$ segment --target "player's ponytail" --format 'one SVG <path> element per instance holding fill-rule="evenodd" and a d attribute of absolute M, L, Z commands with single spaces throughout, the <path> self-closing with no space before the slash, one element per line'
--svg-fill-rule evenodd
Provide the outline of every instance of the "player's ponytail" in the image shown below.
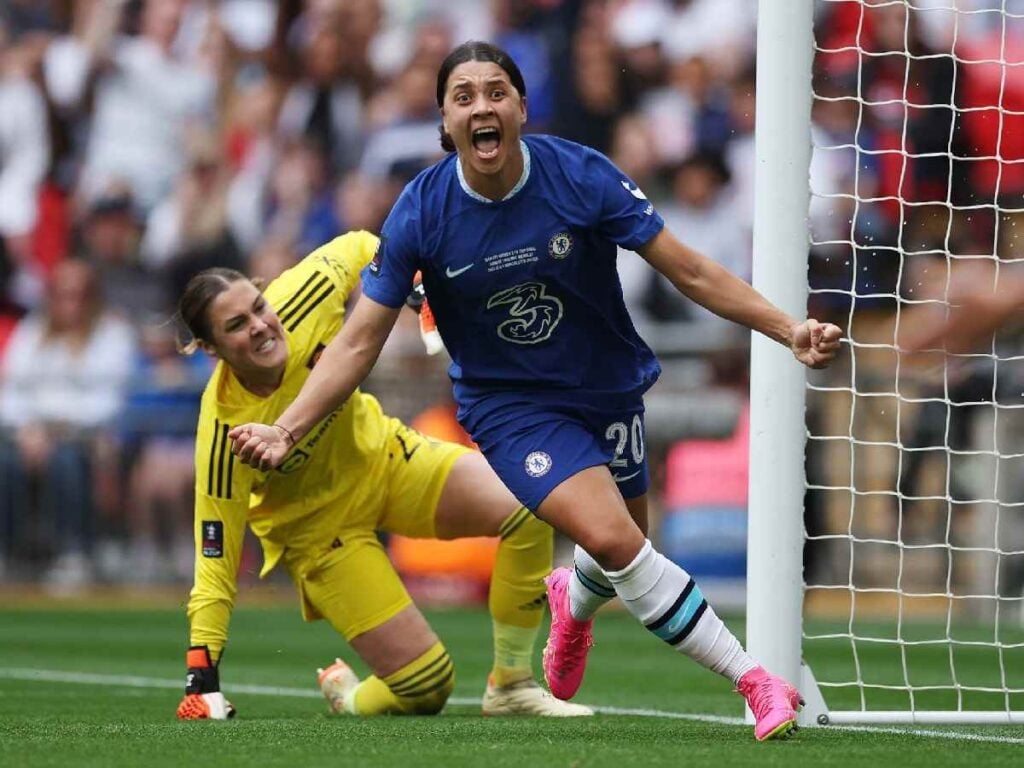
<path fill-rule="evenodd" d="M 181 327 L 177 335 L 176 343 L 179 353 L 189 355 L 195 352 L 199 347 L 200 342 L 210 343 L 212 339 L 208 313 L 209 307 L 215 297 L 227 289 L 234 282 L 249 279 L 243 274 L 230 268 L 210 268 L 197 273 L 188 282 L 179 301 L 177 316 Z"/>
<path fill-rule="evenodd" d="M 457 151 L 453 140 L 450 135 L 445 130 L 443 125 L 439 125 L 438 128 L 440 135 L 440 143 L 443 150 L 450 153 Z"/>
<path fill-rule="evenodd" d="M 459 65 L 468 61 L 493 62 L 505 71 L 521 98 L 526 98 L 526 86 L 521 72 L 512 57 L 504 50 L 490 43 L 470 40 L 460 45 L 451 51 L 442 63 L 438 71 L 436 87 L 436 98 L 438 109 L 442 108 L 448 80 L 453 70 Z M 454 152 L 456 148 L 452 139 L 441 125 L 439 129 L 442 148 L 448 152 Z"/>

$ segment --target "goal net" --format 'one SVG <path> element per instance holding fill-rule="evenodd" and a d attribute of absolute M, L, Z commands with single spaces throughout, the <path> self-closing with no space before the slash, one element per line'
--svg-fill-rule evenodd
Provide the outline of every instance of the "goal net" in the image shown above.
<path fill-rule="evenodd" d="M 1024 722 L 1024 345 L 1011 331 L 1002 331 L 970 355 L 931 350 L 912 359 L 899 354 L 900 342 L 944 316 L 959 284 L 995 284 L 1001 274 L 1024 265 L 1024 0 L 815 0 L 813 25 L 808 298 L 812 313 L 843 325 L 846 336 L 842 357 L 832 369 L 809 377 L 804 394 L 807 408 L 802 655 L 816 678 L 822 701 L 813 709 L 822 722 Z"/>

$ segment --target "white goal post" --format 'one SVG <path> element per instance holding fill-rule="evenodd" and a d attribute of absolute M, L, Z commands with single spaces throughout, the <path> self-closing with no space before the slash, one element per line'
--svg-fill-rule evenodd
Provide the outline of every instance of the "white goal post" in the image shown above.
<path fill-rule="evenodd" d="M 891 7 L 905 15 L 904 39 L 909 39 L 909 25 L 940 13 L 951 31 L 947 46 L 922 55 L 906 43 L 904 86 L 886 101 L 866 92 L 862 68 L 879 54 L 862 46 L 863 17 L 852 41 L 840 50 L 815 37 L 815 17 L 834 11 L 840 0 L 758 0 L 756 146 L 753 284 L 762 294 L 797 317 L 804 317 L 809 297 L 840 305 L 846 337 L 837 366 L 825 376 L 808 375 L 784 348 L 757 334 L 752 338 L 747 590 L 747 648 L 765 667 L 797 683 L 806 700 L 800 724 L 1024 724 L 1024 604 L 1020 584 L 1005 580 L 1009 569 L 1024 575 L 1024 543 L 1007 533 L 1024 526 L 1024 400 L 1024 357 L 993 340 L 983 355 L 949 356 L 937 353 L 926 374 L 905 367 L 898 352 L 900 335 L 915 310 L 947 303 L 951 272 L 975 260 L 998 272 L 1010 261 L 1024 261 L 1024 250 L 1006 253 L 1004 228 L 1024 222 L 1024 196 L 1008 201 L 999 195 L 1003 169 L 1023 160 L 1006 160 L 997 149 L 991 157 L 959 157 L 954 149 L 953 126 L 965 111 L 956 100 L 921 106 L 907 93 L 922 86 L 911 73 L 915 60 L 941 60 L 955 72 L 964 64 L 956 36 L 969 25 L 982 21 L 1024 38 L 1024 4 L 1011 0 L 856 0 L 867 10 Z M 906 235 L 922 204 L 902 193 L 909 163 L 943 154 L 919 152 L 908 142 L 908 114 L 917 108 L 944 110 L 951 118 L 945 156 L 950 171 L 943 199 L 928 202 L 949 215 L 937 245 L 921 246 Z M 989 160 L 998 165 L 993 198 L 976 204 L 958 198 L 953 166 L 962 160 Z M 848 92 L 818 92 L 811 82 L 816 54 L 849 54 L 858 64 Z M 902 141 L 881 150 L 861 139 L 869 110 L 890 104 L 902 110 Z M 812 154 L 855 156 L 852 188 L 811 189 Z M 850 105 L 854 121 L 853 139 L 812 138 L 812 109 L 828 102 Z M 895 241 L 871 254 L 858 227 L 869 210 L 891 204 L 897 218 Z M 815 248 L 844 260 L 849 283 L 812 289 L 808 283 L 808 253 Z M 894 198 L 862 184 L 861 172 L 887 152 L 903 162 Z M 955 243 L 956 219 L 969 221 L 974 214 L 994 220 L 992 242 Z M 814 232 L 808 207 L 822 200 L 845 212 L 838 236 Z M 896 278 L 888 294 L 860 281 L 859 273 L 882 254 Z M 912 295 L 922 257 L 942 273 L 946 294 Z M 979 397 L 953 394 L 956 383 L 980 368 L 991 378 L 990 393 Z M 911 431 L 930 407 L 938 443 L 918 443 Z M 803 515 L 808 494 L 821 502 L 824 523 L 809 533 Z M 951 426 L 968 407 L 975 413 L 963 445 Z M 814 573 L 804 572 L 804 546 L 813 547 L 825 564 Z M 1001 401 L 1000 382 L 1015 375 L 1017 400 Z M 992 119 L 1024 113 L 1004 106 L 1002 85 Z M 1008 71 L 1007 56 L 998 47 L 986 63 Z M 810 479 L 804 465 L 809 459 L 826 468 Z M 809 405 L 819 417 L 814 424 L 805 418 Z M 915 487 L 909 487 L 910 463 L 915 464 Z"/>

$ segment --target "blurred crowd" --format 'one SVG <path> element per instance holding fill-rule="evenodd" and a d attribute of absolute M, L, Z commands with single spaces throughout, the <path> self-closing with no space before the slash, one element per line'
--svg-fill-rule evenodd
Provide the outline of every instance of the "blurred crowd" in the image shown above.
<path fill-rule="evenodd" d="M 6 0 L 0 6 L 0 404 L 0 578 L 38 578 L 55 588 L 106 580 L 161 581 L 191 576 L 192 441 L 197 403 L 212 362 L 175 354 L 174 301 L 192 273 L 211 265 L 230 266 L 269 280 L 329 238 L 353 228 L 377 231 L 403 184 L 441 156 L 434 85 L 439 64 L 453 46 L 467 39 L 489 39 L 512 53 L 528 85 L 528 131 L 552 133 L 601 149 L 643 188 L 678 236 L 747 279 L 752 269 L 756 0 Z M 1017 258 L 1016 223 L 1024 196 L 1024 126 L 1005 110 L 1024 110 L 1024 68 L 954 65 L 950 55 L 988 51 L 1001 34 L 1005 51 L 1024 51 L 1024 25 L 1000 26 L 999 1 L 957 0 L 968 13 L 942 11 L 950 2 L 877 3 L 817 2 L 815 87 L 811 271 L 814 312 L 845 325 L 853 290 L 892 315 L 894 298 L 911 291 L 897 248 L 943 263 L 947 251 Z M 634 255 L 623 253 L 620 277 L 638 324 L 712 322 Z M 744 376 L 743 366 L 712 364 L 697 386 Z M 413 322 L 392 343 L 407 358 L 418 344 Z"/>
<path fill-rule="evenodd" d="M 852 340 L 850 368 L 833 380 L 851 389 L 835 397 L 819 392 L 809 399 L 811 435 L 848 435 L 853 445 L 813 443 L 808 464 L 809 482 L 835 490 L 809 493 L 807 524 L 812 536 L 849 532 L 859 543 L 834 552 L 816 575 L 820 583 L 859 581 L 862 586 L 900 587 L 945 593 L 952 586 L 977 595 L 1011 595 L 1019 604 L 1024 578 L 1024 488 L 1021 437 L 1024 431 L 1024 368 L 1018 363 L 1024 346 L 1012 333 L 998 334 L 973 355 L 898 358 L 896 348 L 945 316 L 945 303 L 971 284 L 991 290 L 1024 266 L 1024 161 L 1024 2 L 999 0 L 818 2 L 812 122 L 810 286 L 812 314 L 833 315 Z"/>

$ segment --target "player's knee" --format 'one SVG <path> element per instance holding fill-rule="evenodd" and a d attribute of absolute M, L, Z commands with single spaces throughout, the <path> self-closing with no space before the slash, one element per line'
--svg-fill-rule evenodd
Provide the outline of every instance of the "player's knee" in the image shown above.
<path fill-rule="evenodd" d="M 579 537 L 577 542 L 604 570 L 619 570 L 630 563 L 643 546 L 645 538 L 632 520 L 628 518 L 622 523 L 592 528 Z"/>
<path fill-rule="evenodd" d="M 409 709 L 411 714 L 420 715 L 434 715 L 440 713 L 446 702 L 448 697 L 446 693 L 444 696 L 437 695 L 424 697 L 410 702 Z"/>
<path fill-rule="evenodd" d="M 386 683 L 399 702 L 402 714 L 431 715 L 439 713 L 445 705 L 454 688 L 455 680 L 454 666 L 450 657 L 441 643 L 437 643 L 434 647 L 411 664 L 386 679 Z"/>
<path fill-rule="evenodd" d="M 398 695 L 403 704 L 403 708 L 408 714 L 421 715 L 434 715 L 440 713 L 444 707 L 454 688 L 455 681 L 454 670 L 451 670 L 451 674 L 437 684 L 435 688 L 411 694 Z"/>

